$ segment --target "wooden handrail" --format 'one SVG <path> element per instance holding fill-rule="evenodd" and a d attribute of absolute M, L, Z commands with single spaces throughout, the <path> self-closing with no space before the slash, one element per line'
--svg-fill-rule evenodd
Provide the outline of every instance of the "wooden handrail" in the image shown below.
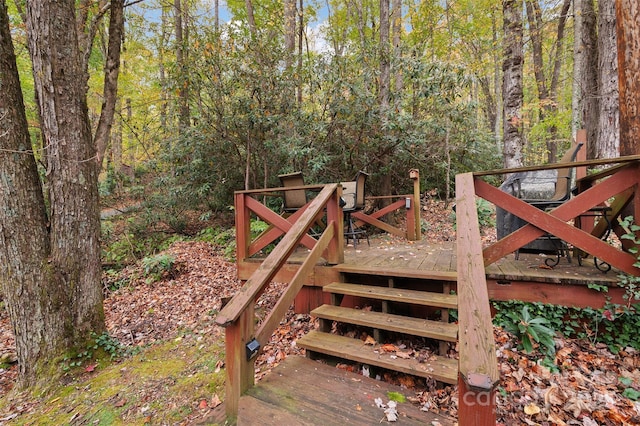
<path fill-rule="evenodd" d="M 216 318 L 216 323 L 224 327 L 238 319 L 240 315 L 255 299 L 262 291 L 296 247 L 313 223 L 316 217 L 322 210 L 336 190 L 338 184 L 328 184 L 322 190 L 291 228 L 276 247 L 265 259 L 253 275 L 233 298 L 218 314 Z"/>
<path fill-rule="evenodd" d="M 486 278 L 475 198 L 474 179 L 472 173 L 456 175 L 457 262 L 458 319 L 459 357 L 459 424 L 468 425 L 496 425 L 495 401 L 495 390 L 500 378 L 497 361 Z"/>
<path fill-rule="evenodd" d="M 312 271 L 323 252 L 328 246 L 335 234 L 337 225 L 334 220 L 328 224 L 318 241 L 296 273 L 293 278 L 276 303 L 271 312 L 264 320 L 256 334 L 256 338 L 262 347 L 267 343 L 270 337 L 293 302 L 296 296 L 304 284 L 306 279 Z"/>
<path fill-rule="evenodd" d="M 559 169 L 565 168 L 598 166 L 602 165 L 630 163 L 640 161 L 640 155 L 633 155 L 614 158 L 579 161 L 575 161 L 570 163 L 554 163 L 542 165 L 520 167 L 514 168 L 507 168 L 484 171 L 475 172 L 471 173 L 476 177 L 498 175 L 522 172 Z"/>
<path fill-rule="evenodd" d="M 301 213 L 295 222 L 291 223 L 281 241 L 262 263 L 241 289 L 216 317 L 216 323 L 226 328 L 225 333 L 225 367 L 226 371 L 225 392 L 225 410 L 228 417 L 234 419 L 238 413 L 240 396 L 254 384 L 254 355 L 264 346 L 277 326 L 323 253 L 328 253 L 328 261 L 337 262 L 343 259 L 342 245 L 343 215 L 338 203 L 342 188 L 337 184 L 324 185 L 318 195 Z M 282 267 L 291 254 L 306 236 L 309 229 L 326 208 L 328 225 L 291 281 L 261 325 L 259 331 L 255 333 L 254 306 L 257 298 Z M 241 223 L 236 225 L 247 226 L 248 216 L 252 203 L 250 196 L 245 193 L 236 193 L 236 217 Z M 242 239 L 248 234 L 248 229 L 242 229 Z"/>

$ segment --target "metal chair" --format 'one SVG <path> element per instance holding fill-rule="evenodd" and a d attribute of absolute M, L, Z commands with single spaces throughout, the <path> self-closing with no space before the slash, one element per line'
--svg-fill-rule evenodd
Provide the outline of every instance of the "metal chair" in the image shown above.
<path fill-rule="evenodd" d="M 557 169 L 557 174 L 555 180 L 555 190 L 553 194 L 550 198 L 527 198 L 522 188 L 523 182 L 525 180 L 535 185 L 536 179 L 538 179 L 537 173 L 533 172 L 527 173 L 522 177 L 517 177 L 514 182 L 517 187 L 516 192 L 517 196 L 529 204 L 533 205 L 541 209 L 547 209 L 555 207 L 570 199 L 573 187 L 573 183 L 575 176 L 575 167 L 567 168 Z M 584 143 L 578 143 L 565 152 L 559 163 L 570 163 L 575 161 L 579 151 L 583 147 Z"/>
<path fill-rule="evenodd" d="M 545 178 L 541 172 L 527 172 L 520 176 L 515 176 L 512 183 L 515 187 L 512 192 L 519 198 L 531 205 L 543 210 L 549 210 L 557 207 L 570 199 L 572 194 L 575 171 L 575 167 L 555 169 L 556 174 L 553 183 L 554 187 L 553 194 L 549 197 L 540 197 L 539 194 L 530 194 L 535 191 L 536 184 L 545 179 L 549 182 L 548 174 Z M 570 263 L 571 261 L 569 250 L 566 243 L 551 235 L 545 234 L 529 245 L 533 248 L 543 248 L 541 251 L 547 250 L 552 252 L 557 256 L 554 258 L 549 258 L 545 260 L 545 264 L 551 267 L 556 266 L 559 262 L 561 257 L 566 257 Z M 559 163 L 570 163 L 575 161 L 580 150 L 584 144 L 578 142 L 565 152 Z M 517 223 L 517 228 L 524 226 L 525 222 L 516 217 Z M 526 185 L 535 190 L 526 191 L 522 188 Z M 518 260 L 520 249 L 515 253 Z M 538 195 L 532 198 L 531 195 Z M 523 249 L 527 249 L 526 245 Z"/>
<path fill-rule="evenodd" d="M 356 175 L 354 181 L 344 182 L 341 183 L 343 190 L 342 194 L 343 210 L 345 222 L 344 236 L 348 245 L 350 237 L 353 241 L 354 248 L 357 248 L 358 239 L 366 238 L 368 244 L 370 245 L 368 235 L 365 229 L 356 226 L 351 215 L 354 212 L 363 210 L 365 205 L 365 188 L 368 175 L 365 171 L 359 171 Z"/>

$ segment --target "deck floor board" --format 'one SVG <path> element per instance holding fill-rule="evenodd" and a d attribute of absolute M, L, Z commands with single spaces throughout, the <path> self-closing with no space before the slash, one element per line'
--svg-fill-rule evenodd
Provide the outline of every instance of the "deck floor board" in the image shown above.
<path fill-rule="evenodd" d="M 375 398 L 381 398 L 384 403 L 388 402 L 387 393 L 392 391 L 406 394 L 406 391 L 397 386 L 375 380 L 298 356 L 290 356 L 240 399 L 238 425 L 275 425 L 279 426 L 287 424 L 306 425 L 372 425 L 386 422 L 383 410 L 375 405 Z M 398 404 L 399 419 L 397 425 L 424 425 L 436 421 L 443 425 L 451 425 L 455 422 L 451 418 L 424 411 L 408 402 Z"/>
<path fill-rule="evenodd" d="M 358 268 L 371 271 L 384 270 L 406 270 L 415 275 L 423 274 L 427 275 L 434 272 L 455 273 L 457 265 L 456 256 L 456 247 L 454 242 L 439 242 L 431 243 L 425 240 L 414 242 L 410 244 L 400 243 L 394 246 L 385 241 L 376 241 L 372 239 L 370 248 L 366 244 L 358 246 L 358 251 L 351 248 L 345 249 L 345 260 L 342 267 L 351 269 Z M 577 259 L 572 259 L 571 263 L 565 258 L 561 258 L 559 264 L 553 268 L 549 268 L 543 263 L 548 256 L 531 253 L 521 253 L 518 261 L 512 254 L 487 267 L 487 277 L 492 279 L 512 281 L 530 281 L 560 284 L 586 284 L 590 283 L 609 284 L 617 283 L 617 272 L 613 270 L 605 274 L 595 268 L 591 258 L 584 260 L 582 266 L 578 265 Z"/>

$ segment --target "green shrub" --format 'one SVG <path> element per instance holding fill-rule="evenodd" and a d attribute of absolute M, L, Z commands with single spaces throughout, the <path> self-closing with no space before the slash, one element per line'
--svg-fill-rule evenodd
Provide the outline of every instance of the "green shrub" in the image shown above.
<path fill-rule="evenodd" d="M 519 340 L 522 346 L 527 353 L 531 353 L 534 348 L 534 341 L 547 349 L 541 352 L 548 356 L 555 354 L 555 343 L 553 339 L 555 334 L 554 330 L 548 326 L 549 322 L 546 318 L 538 316 L 535 317 L 530 314 L 528 305 L 524 305 L 521 311 L 511 311 L 505 314 L 509 321 L 505 321 L 503 325 L 505 329 L 515 335 Z"/>
<path fill-rule="evenodd" d="M 161 254 L 149 257 L 142 258 L 143 276 L 147 278 L 148 283 L 159 281 L 164 275 L 173 274 L 175 265 L 175 258 L 173 255 L 165 254 Z"/>

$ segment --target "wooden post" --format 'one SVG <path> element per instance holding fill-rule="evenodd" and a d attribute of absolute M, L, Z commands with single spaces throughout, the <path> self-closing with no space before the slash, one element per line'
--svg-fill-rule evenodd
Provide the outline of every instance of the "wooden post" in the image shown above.
<path fill-rule="evenodd" d="M 417 241 L 421 240 L 421 222 L 420 217 L 421 207 L 420 186 L 419 169 L 411 169 L 409 172 L 410 179 L 414 180 L 413 181 L 413 196 L 412 205 L 414 218 L 413 222 L 414 226 L 414 236 L 413 240 Z"/>
<path fill-rule="evenodd" d="M 226 371 L 225 396 L 225 411 L 228 418 L 233 419 L 237 418 L 240 396 L 254 384 L 254 364 L 253 360 L 247 361 L 246 344 L 251 340 L 254 333 L 254 305 L 252 302 L 242 313 L 238 320 L 226 327 L 225 340 L 225 367 Z"/>
<path fill-rule="evenodd" d="M 235 196 L 235 213 L 236 235 L 236 257 L 238 264 L 249 257 L 249 248 L 251 236 L 250 233 L 250 211 L 246 206 L 245 197 L 250 196 L 236 191 Z"/>
<path fill-rule="evenodd" d="M 475 390 L 469 386 L 460 374 L 458 381 L 459 402 L 458 405 L 458 417 L 460 426 L 494 426 L 497 420 L 496 407 L 496 401 L 495 403 L 496 393 L 495 388 L 484 390 Z"/>
<path fill-rule="evenodd" d="M 458 317 L 459 376 L 458 385 L 459 398 L 458 415 L 459 424 L 463 426 L 487 426 L 496 424 L 495 389 L 500 379 L 495 350 L 495 346 L 486 279 L 475 200 L 476 196 L 473 174 L 467 173 L 456 175 L 457 265 Z"/>
<path fill-rule="evenodd" d="M 328 246 L 328 255 L 327 262 L 330 264 L 339 264 L 344 262 L 344 217 L 342 208 L 339 207 L 339 203 L 342 193 L 342 188 L 339 184 L 336 190 L 331 198 L 328 202 L 326 207 L 327 215 L 327 225 L 334 223 L 335 229 L 334 236 Z"/>

